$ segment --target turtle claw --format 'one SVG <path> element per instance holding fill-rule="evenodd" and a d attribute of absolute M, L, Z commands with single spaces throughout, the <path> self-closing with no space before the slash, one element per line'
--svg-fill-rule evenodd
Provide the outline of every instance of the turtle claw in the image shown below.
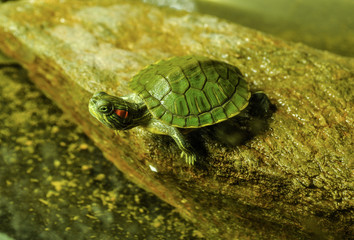
<path fill-rule="evenodd" d="M 125 137 L 127 137 L 127 131 L 121 130 L 114 130 L 116 136 Z"/>
<path fill-rule="evenodd" d="M 196 154 L 194 152 L 190 151 L 186 152 L 188 151 L 182 151 L 181 155 L 182 159 L 184 156 L 187 164 L 188 163 L 190 165 L 194 165 L 194 163 L 196 160 Z"/>

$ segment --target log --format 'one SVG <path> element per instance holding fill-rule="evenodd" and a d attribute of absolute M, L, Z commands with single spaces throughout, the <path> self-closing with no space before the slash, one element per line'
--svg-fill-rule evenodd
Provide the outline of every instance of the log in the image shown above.
<path fill-rule="evenodd" d="M 353 60 L 310 48 L 304 45 L 284 41 L 251 29 L 210 16 L 161 8 L 133 1 L 115 0 L 74 1 L 69 3 L 57 1 L 21 1 L 2 4 L 0 11 L 0 50 L 15 59 L 27 69 L 33 82 L 81 127 L 111 161 L 134 182 L 174 206 L 181 215 L 193 222 L 208 239 L 307 239 L 311 238 L 344 239 L 353 235 L 353 87 Z M 238 66 L 250 84 L 253 91 L 262 90 L 277 108 L 270 121 L 268 129 L 239 146 L 226 146 L 204 132 L 196 133 L 200 137 L 197 144 L 204 153 L 195 166 L 187 166 L 180 157 L 180 151 L 169 137 L 153 135 L 138 127 L 118 136 L 90 116 L 87 107 L 88 101 L 95 91 L 104 91 L 117 96 L 132 93 L 127 84 L 132 76 L 146 65 L 162 58 L 192 54 L 206 56 Z"/>

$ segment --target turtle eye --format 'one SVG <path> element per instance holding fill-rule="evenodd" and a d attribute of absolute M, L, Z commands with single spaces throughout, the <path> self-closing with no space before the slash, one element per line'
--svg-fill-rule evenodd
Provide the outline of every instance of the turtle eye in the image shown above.
<path fill-rule="evenodd" d="M 111 112 L 112 108 L 111 106 L 107 105 L 103 105 L 98 108 L 98 109 L 101 113 L 106 114 Z"/>

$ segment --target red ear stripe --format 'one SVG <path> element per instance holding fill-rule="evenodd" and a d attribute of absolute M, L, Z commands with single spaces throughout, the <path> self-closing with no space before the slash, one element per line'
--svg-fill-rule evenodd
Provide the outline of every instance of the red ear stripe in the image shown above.
<path fill-rule="evenodd" d="M 117 109 L 116 108 L 115 113 L 120 117 L 126 119 L 128 116 L 128 111 Z"/>

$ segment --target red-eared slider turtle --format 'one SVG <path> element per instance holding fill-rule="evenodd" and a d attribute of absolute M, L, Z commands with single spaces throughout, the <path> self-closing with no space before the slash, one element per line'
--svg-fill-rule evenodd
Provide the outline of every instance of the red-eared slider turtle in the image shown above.
<path fill-rule="evenodd" d="M 251 93 L 247 84 L 238 68 L 226 63 L 199 56 L 186 56 L 182 57 L 174 57 L 166 60 L 162 60 L 146 67 L 133 77 L 129 87 L 136 93 L 123 97 L 117 97 L 109 95 L 103 92 L 99 92 L 93 95 L 89 102 L 89 112 L 103 124 L 115 130 L 125 130 L 138 126 L 142 126 L 153 133 L 171 136 L 182 151 L 181 157 L 185 156 L 186 160 L 189 164 L 194 164 L 196 157 L 196 153 L 178 129 L 185 128 L 198 128 L 218 123 L 239 114 L 248 104 Z"/>

